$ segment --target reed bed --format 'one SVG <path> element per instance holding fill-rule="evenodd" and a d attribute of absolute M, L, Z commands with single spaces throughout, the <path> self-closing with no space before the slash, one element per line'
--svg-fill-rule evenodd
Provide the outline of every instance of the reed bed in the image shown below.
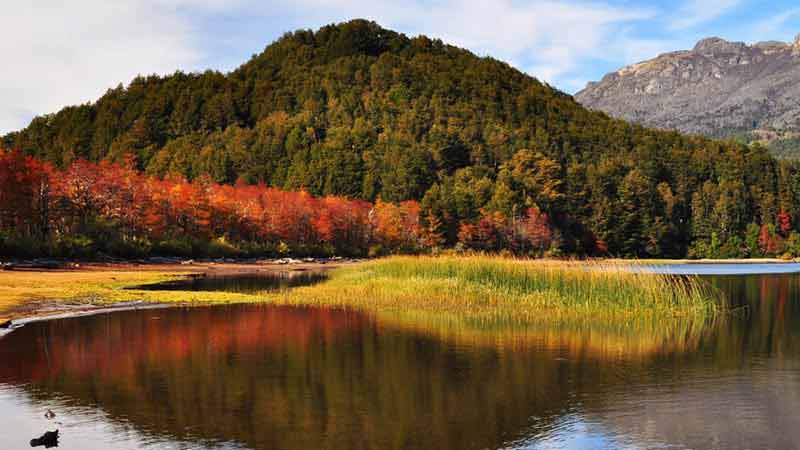
<path fill-rule="evenodd" d="M 619 323 L 623 322 L 656 324 L 666 318 L 708 319 L 716 315 L 722 307 L 719 294 L 710 287 L 693 278 L 635 272 L 623 265 L 587 262 L 527 260 L 485 256 L 444 256 L 440 257 L 393 257 L 335 271 L 330 281 L 316 286 L 296 289 L 272 299 L 280 303 L 351 307 L 380 312 L 398 312 L 455 313 L 473 320 L 513 323 Z"/>

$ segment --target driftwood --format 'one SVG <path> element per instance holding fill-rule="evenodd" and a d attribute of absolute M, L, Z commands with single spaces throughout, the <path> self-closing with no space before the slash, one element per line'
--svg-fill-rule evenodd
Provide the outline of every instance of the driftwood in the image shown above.
<path fill-rule="evenodd" d="M 33 439 L 30 442 L 31 447 L 36 447 L 43 446 L 46 448 L 58 447 L 59 430 L 55 431 L 49 431 L 44 433 L 41 437 Z"/>

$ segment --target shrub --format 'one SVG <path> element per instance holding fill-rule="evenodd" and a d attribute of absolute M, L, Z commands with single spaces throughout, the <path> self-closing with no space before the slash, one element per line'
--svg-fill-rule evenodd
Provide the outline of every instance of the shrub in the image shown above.
<path fill-rule="evenodd" d="M 87 258 L 96 254 L 98 249 L 93 239 L 82 235 L 76 235 L 72 236 L 60 236 L 54 241 L 53 248 L 50 252 L 52 256 L 68 258 Z"/>
<path fill-rule="evenodd" d="M 203 256 L 216 257 L 214 258 L 225 257 L 238 257 L 242 254 L 241 250 L 226 240 L 226 237 L 220 237 L 209 242 L 206 247 L 205 251 L 201 252 Z"/>
<path fill-rule="evenodd" d="M 158 242 L 153 246 L 152 253 L 159 256 L 179 256 L 188 257 L 193 256 L 193 248 L 191 240 L 187 238 L 175 238 L 164 240 Z"/>

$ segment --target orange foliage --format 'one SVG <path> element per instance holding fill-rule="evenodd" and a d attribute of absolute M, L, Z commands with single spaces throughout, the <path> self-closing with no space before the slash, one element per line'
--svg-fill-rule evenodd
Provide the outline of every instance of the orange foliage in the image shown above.
<path fill-rule="evenodd" d="M 518 254 L 542 254 L 550 248 L 554 240 L 553 232 L 547 215 L 542 213 L 536 208 L 529 208 L 523 218 L 509 219 L 498 211 L 493 212 L 481 211 L 481 217 L 476 224 L 462 223 L 460 227 L 458 237 L 461 244 L 468 248 L 485 251 L 497 251 L 506 249 Z"/>
<path fill-rule="evenodd" d="M 7 152 L 0 150 L 0 229 L 12 229 L 31 236 L 37 236 L 47 232 L 49 208 L 50 179 L 53 169 L 50 165 L 26 156 L 19 151 Z"/>
<path fill-rule="evenodd" d="M 420 226 L 420 205 L 415 201 L 406 201 L 397 205 L 384 202 L 379 198 L 375 204 L 370 219 L 376 235 L 376 239 L 383 247 L 404 250 L 413 250 L 419 246 L 422 230 Z"/>
<path fill-rule="evenodd" d="M 790 214 L 782 210 L 778 215 L 778 224 L 780 232 L 783 236 L 788 236 L 792 229 L 791 218 Z"/>
<path fill-rule="evenodd" d="M 221 238 L 232 244 L 245 243 L 262 249 L 277 248 L 281 243 L 296 251 L 356 255 L 365 254 L 373 241 L 393 250 L 411 250 L 416 249 L 420 234 L 418 202 L 408 202 L 396 205 L 379 201 L 374 207 L 368 202 L 337 197 L 315 198 L 305 191 L 289 192 L 259 184 L 249 185 L 241 181 L 233 185 L 218 184 L 205 177 L 191 182 L 179 177 L 163 179 L 147 176 L 135 170 L 134 160 L 130 159 L 121 164 L 107 161 L 96 163 L 79 160 L 60 172 L 20 153 L 0 151 L 0 229 L 31 235 L 31 217 L 38 217 L 34 210 L 42 210 L 45 215 L 36 229 L 52 230 L 51 236 L 90 236 L 104 240 L 161 242 L 172 239 L 208 241 Z M 35 196 L 41 191 L 47 195 L 41 200 Z"/>
<path fill-rule="evenodd" d="M 760 248 L 765 255 L 772 256 L 776 255 L 782 251 L 784 247 L 784 240 L 776 231 L 773 225 L 769 224 L 765 224 L 761 226 L 759 237 L 759 244 Z"/>

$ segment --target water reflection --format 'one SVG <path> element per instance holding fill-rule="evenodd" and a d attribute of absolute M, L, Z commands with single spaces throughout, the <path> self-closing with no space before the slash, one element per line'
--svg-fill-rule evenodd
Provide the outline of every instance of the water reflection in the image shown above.
<path fill-rule="evenodd" d="M 20 386 L 32 401 L 50 407 L 52 397 L 58 398 L 57 409 L 101 407 L 108 421 L 134 424 L 144 442 L 191 441 L 211 445 L 225 439 L 255 449 L 335 448 L 490 448 L 499 446 L 525 426 L 532 411 L 555 418 L 570 389 L 558 383 L 558 368 L 564 363 L 535 352 L 510 355 L 488 350 L 472 351 L 447 346 L 431 338 L 386 329 L 358 313 L 310 309 L 236 307 L 126 313 L 39 324 L 21 329 L 0 342 L 0 358 L 20 363 L 0 367 L 0 378 L 6 384 Z M 2 436 L 14 436 L 14 429 L 3 429 Z M 65 422 L 83 420 L 66 414 Z"/>
<path fill-rule="evenodd" d="M 682 275 L 701 275 L 705 276 L 722 275 L 740 275 L 793 274 L 800 273 L 800 263 L 771 263 L 755 264 L 751 263 L 733 264 L 703 263 L 691 263 L 687 264 L 671 264 L 655 265 L 633 266 L 634 270 L 643 270 L 656 273 Z"/>
<path fill-rule="evenodd" d="M 251 272 L 240 274 L 219 276 L 213 275 L 196 276 L 178 280 L 139 286 L 131 288 L 137 290 L 170 291 L 206 291 L 244 293 L 255 293 L 267 291 L 278 291 L 296 287 L 312 285 L 327 280 L 327 274 L 319 271 L 277 271 L 275 272 Z"/>
<path fill-rule="evenodd" d="M 638 333 L 587 328 L 551 330 L 510 324 L 473 323 L 406 316 L 371 318 L 351 311 L 251 306 L 137 311 L 28 325 L 0 341 L 0 448 L 20 448 L 55 424 L 42 416 L 53 408 L 61 431 L 61 448 L 91 449 L 166 448 L 337 449 L 366 448 L 473 449 L 498 448 L 567 449 L 578 448 L 795 448 L 800 439 L 800 418 L 793 414 L 800 406 L 800 378 L 798 352 L 800 329 L 800 277 L 793 275 L 711 278 L 745 313 L 711 324 L 679 327 L 660 333 L 649 328 Z"/>

